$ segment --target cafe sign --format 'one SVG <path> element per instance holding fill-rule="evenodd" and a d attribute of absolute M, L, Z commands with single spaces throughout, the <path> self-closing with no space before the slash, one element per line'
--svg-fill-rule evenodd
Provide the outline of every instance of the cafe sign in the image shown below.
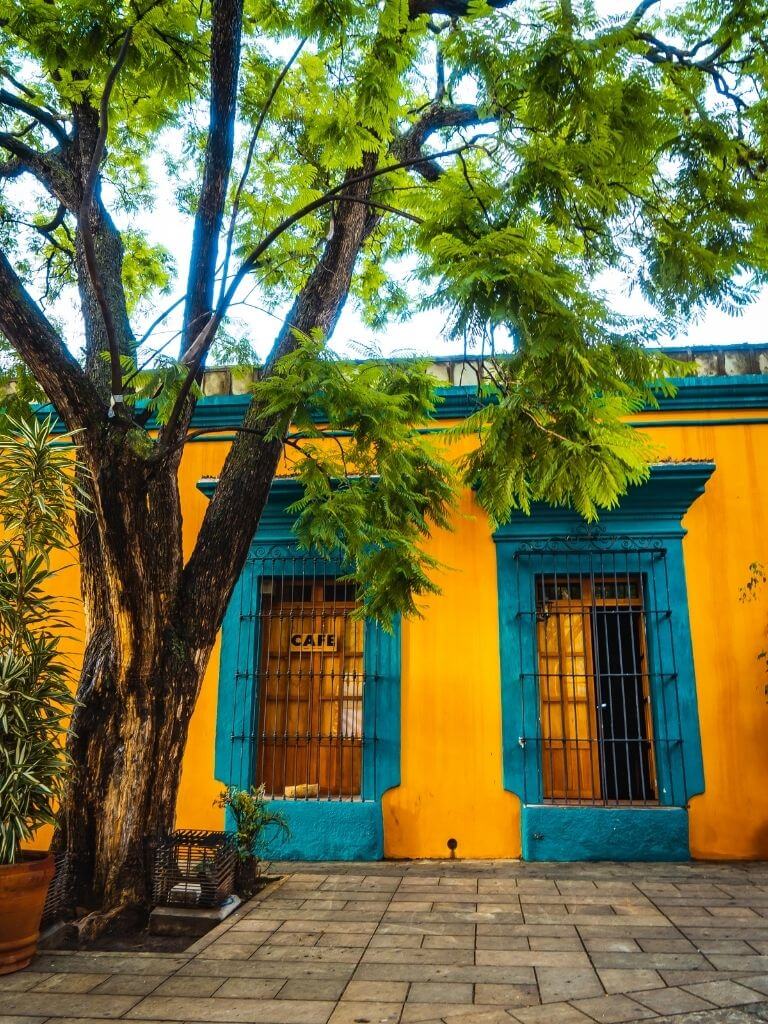
<path fill-rule="evenodd" d="M 335 634 L 321 633 L 293 633 L 290 638 L 290 648 L 293 650 L 302 650 L 310 652 L 326 652 L 333 653 L 337 651 L 337 638 Z"/>

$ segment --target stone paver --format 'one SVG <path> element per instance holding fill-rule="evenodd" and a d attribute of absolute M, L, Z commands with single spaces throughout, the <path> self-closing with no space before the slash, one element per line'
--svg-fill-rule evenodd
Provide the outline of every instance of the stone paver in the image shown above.
<path fill-rule="evenodd" d="M 624 1024 L 647 1020 L 659 1024 L 768 1024 L 768 864 L 539 864 L 457 861 L 400 863 L 280 865 L 284 876 L 211 933 L 178 954 L 43 952 L 26 971 L 0 979 L 0 1024 L 95 1024 L 114 1020 L 201 1024 Z"/>

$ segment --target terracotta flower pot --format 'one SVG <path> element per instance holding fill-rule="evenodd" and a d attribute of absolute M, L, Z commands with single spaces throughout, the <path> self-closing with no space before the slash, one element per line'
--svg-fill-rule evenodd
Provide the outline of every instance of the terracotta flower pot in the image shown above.
<path fill-rule="evenodd" d="M 0 865 L 0 975 L 11 973 L 28 966 L 36 950 L 40 924 L 48 887 L 54 874 L 55 866 L 54 857 L 46 853 L 24 852 L 19 862 L 9 865 Z"/>

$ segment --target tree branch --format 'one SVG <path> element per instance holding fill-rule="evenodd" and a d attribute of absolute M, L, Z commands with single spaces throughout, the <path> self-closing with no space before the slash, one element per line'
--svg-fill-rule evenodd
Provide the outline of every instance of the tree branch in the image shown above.
<path fill-rule="evenodd" d="M 243 0 L 212 0 L 210 73 L 211 91 L 209 111 L 209 127 L 203 176 L 195 219 L 186 291 L 187 299 L 184 315 L 181 352 L 183 358 L 199 331 L 198 325 L 212 312 L 218 247 L 234 150 L 234 127 L 236 115 L 243 11 Z"/>
<path fill-rule="evenodd" d="M 645 57 L 653 64 L 669 64 L 701 71 L 711 78 L 717 92 L 732 102 L 738 110 L 746 109 L 749 105 L 740 95 L 732 90 L 726 77 L 726 71 L 718 62 L 731 46 L 734 40 L 729 37 L 709 54 L 699 59 L 695 59 L 697 52 L 710 43 L 709 39 L 702 40 L 690 49 L 683 49 L 665 41 L 648 32 L 636 32 L 636 38 L 650 45 Z"/>
<path fill-rule="evenodd" d="M 342 183 L 306 205 L 277 225 L 258 245 L 241 264 L 220 304 L 187 351 L 182 361 L 190 366 L 190 371 L 182 387 L 165 429 L 170 435 L 176 427 L 182 406 L 190 392 L 194 380 L 228 308 L 242 280 L 256 266 L 261 255 L 287 230 L 310 213 L 335 201 L 342 201 L 345 197 L 341 194 L 345 189 L 399 169 L 419 164 L 428 159 L 441 158 L 459 154 L 473 147 L 471 142 L 458 147 L 440 152 L 429 158 L 421 157 L 403 161 L 348 178 Z M 363 206 L 381 205 L 369 202 L 366 196 Z"/>
<path fill-rule="evenodd" d="M 101 312 L 108 344 L 111 374 L 111 394 L 114 405 L 120 413 L 124 406 L 122 391 L 122 369 L 119 346 L 115 324 L 100 272 L 91 223 L 94 195 L 101 162 L 105 152 L 109 121 L 109 104 L 112 91 L 128 53 L 134 26 L 130 26 L 125 32 L 117 58 L 107 78 L 100 102 L 99 113 L 99 130 L 84 185 L 78 220 L 89 277 Z"/>
<path fill-rule="evenodd" d="M 69 144 L 70 140 L 66 132 L 57 118 L 48 111 L 19 96 L 17 96 L 4 88 L 0 88 L 0 104 L 30 116 L 53 135 L 59 145 L 64 148 Z"/>
<path fill-rule="evenodd" d="M 48 191 L 53 196 L 72 210 L 76 210 L 77 204 L 72 174 L 61 159 L 61 151 L 58 147 L 42 153 L 22 142 L 13 133 L 0 133 L 0 147 L 10 154 L 15 159 L 4 165 L 0 165 L 0 177 L 15 177 L 23 173 L 28 173 L 35 177 Z"/>
<path fill-rule="evenodd" d="M 229 264 L 242 192 L 245 186 L 250 170 L 257 140 L 267 115 L 284 79 L 306 43 L 306 37 L 304 37 L 283 66 L 272 87 L 265 103 L 260 112 L 250 140 L 245 163 L 243 171 L 235 193 L 227 238 L 222 274 L 220 302 L 226 291 Z"/>
<path fill-rule="evenodd" d="M 404 218 L 414 223 L 419 224 L 425 223 L 422 218 L 401 209 L 369 198 L 360 198 L 343 194 L 336 197 L 335 202 L 350 202 L 360 204 L 369 208 L 391 213 Z"/>
<path fill-rule="evenodd" d="M 456 155 L 472 148 L 474 143 L 470 142 L 459 147 L 439 152 L 428 158 L 420 156 L 346 178 L 342 183 L 293 213 L 269 232 L 243 262 L 239 268 L 219 305 L 187 350 L 182 360 L 190 369 L 178 396 L 163 433 L 171 437 L 178 426 L 182 410 L 214 337 L 239 286 L 247 274 L 256 266 L 261 255 L 287 230 L 310 213 L 335 201 L 342 201 L 344 190 L 396 170 L 422 163 L 426 160 Z M 362 206 L 376 206 L 365 197 Z"/>
<path fill-rule="evenodd" d="M 471 141 L 460 146 L 438 152 L 429 157 L 419 156 L 402 160 L 361 174 L 355 174 L 298 210 L 285 219 L 267 234 L 242 263 L 227 292 L 226 299 L 227 303 L 231 301 L 240 283 L 250 270 L 257 265 L 259 259 L 274 241 L 297 222 L 316 210 L 332 202 L 341 200 L 346 190 L 354 186 L 400 169 L 415 166 L 431 160 L 457 155 L 475 147 Z"/>
<path fill-rule="evenodd" d="M 66 423 L 69 430 L 86 428 L 103 419 L 105 408 L 96 390 L 38 305 L 26 290 L 4 253 L 0 251 L 0 330 L 29 368 Z"/>
<path fill-rule="evenodd" d="M 481 116 L 475 105 L 443 105 L 439 102 L 431 103 L 420 118 L 394 143 L 393 150 L 398 156 L 404 159 L 417 161 L 417 170 L 426 181 L 433 182 L 440 177 L 442 170 L 434 158 L 440 154 L 423 155 L 422 148 L 428 137 L 439 129 L 469 127 L 491 122 L 495 119 L 490 116 Z"/>
<path fill-rule="evenodd" d="M 469 0 L 409 0 L 409 17 L 415 18 L 421 15 L 444 15 L 454 18 L 466 16 L 469 10 Z M 491 8 L 500 9 L 511 5 L 515 0 L 487 0 Z"/>
<path fill-rule="evenodd" d="M 654 6 L 658 4 L 661 0 L 643 0 L 635 9 L 625 25 L 625 29 L 632 29 L 636 27 L 648 11 Z"/>

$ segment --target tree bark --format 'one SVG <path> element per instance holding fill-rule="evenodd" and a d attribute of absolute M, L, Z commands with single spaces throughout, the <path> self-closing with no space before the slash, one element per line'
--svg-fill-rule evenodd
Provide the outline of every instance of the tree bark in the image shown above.
<path fill-rule="evenodd" d="M 186 730 L 202 676 L 189 654 L 186 639 L 178 630 L 178 583 L 181 572 L 181 511 L 175 474 L 148 477 L 145 459 L 132 448 L 135 439 L 129 434 L 109 437 L 100 451 L 85 449 L 86 470 L 90 470 L 94 509 L 79 517 L 81 583 L 86 619 L 85 652 L 69 744 L 74 769 L 61 813 L 58 843 L 73 854 L 79 903 L 107 909 L 144 901 L 143 843 L 145 835 L 172 828 Z"/>
<path fill-rule="evenodd" d="M 172 829 L 189 725 L 216 636 L 260 518 L 282 450 L 280 441 L 265 442 L 259 434 L 241 433 L 234 442 L 190 560 L 182 568 L 181 517 L 175 459 L 157 467 L 138 450 L 140 431 L 106 432 L 104 442 L 90 441 L 83 453 L 93 478 L 94 512 L 79 519 L 83 600 L 86 612 L 86 647 L 69 749 L 75 768 L 60 818 L 59 844 L 74 856 L 77 901 L 103 911 L 143 903 L 147 898 L 144 864 L 144 838 Z M 377 218 L 364 204 L 345 203 L 340 206 L 334 233 L 278 335 L 267 367 L 297 344 L 298 336 L 317 328 L 330 337 L 343 307 L 360 249 Z M 263 431 L 267 425 L 254 402 L 244 425 Z M 362 199 L 372 183 L 356 186 Z"/>

